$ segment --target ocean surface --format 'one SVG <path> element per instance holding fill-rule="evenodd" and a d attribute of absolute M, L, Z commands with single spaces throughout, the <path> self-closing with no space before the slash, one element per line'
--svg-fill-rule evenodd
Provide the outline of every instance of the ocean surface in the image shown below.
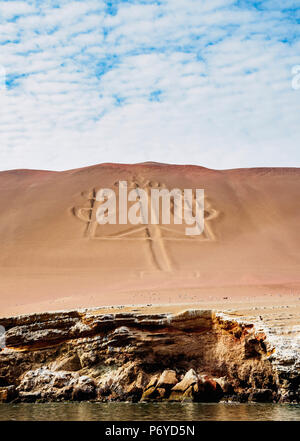
<path fill-rule="evenodd" d="M 197 403 L 139 403 L 135 404 L 131 403 L 102 403 L 81 402 L 77 403 L 44 403 L 0 404 L 0 420 L 31 421 L 122 421 L 135 421 L 139 420 L 150 421 L 174 421 L 178 420 L 197 421 L 209 420 L 220 421 L 224 420 L 235 421 L 241 420 L 256 421 L 282 420 L 289 421 L 295 420 L 300 421 L 300 405 L 281 404 L 239 404 L 219 403 L 215 404 Z"/>

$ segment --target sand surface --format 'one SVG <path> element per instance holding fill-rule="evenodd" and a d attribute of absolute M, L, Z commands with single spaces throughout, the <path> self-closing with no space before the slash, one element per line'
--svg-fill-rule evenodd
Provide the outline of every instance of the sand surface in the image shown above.
<path fill-rule="evenodd" d="M 298 303 L 300 296 L 300 237 L 299 232 L 300 210 L 300 168 L 261 168 L 218 171 L 194 166 L 181 166 L 147 163 L 132 165 L 104 164 L 76 170 L 57 172 L 20 170 L 0 172 L 0 316 L 34 312 L 109 305 L 158 304 L 164 305 L 179 304 L 219 305 L 223 309 L 235 304 L 249 304 L 251 309 L 257 301 L 264 305 Z M 132 188 L 137 185 L 147 191 L 151 188 L 203 188 L 205 192 L 205 230 L 201 236 L 186 237 L 183 226 L 171 225 L 167 228 L 160 224 L 156 226 L 138 225 L 98 225 L 95 218 L 97 205 L 94 194 L 101 188 L 113 188 L 118 193 L 117 183 L 122 179 Z"/>

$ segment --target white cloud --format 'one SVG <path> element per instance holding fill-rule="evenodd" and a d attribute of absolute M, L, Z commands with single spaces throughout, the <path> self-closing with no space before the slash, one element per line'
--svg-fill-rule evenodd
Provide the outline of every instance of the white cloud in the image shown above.
<path fill-rule="evenodd" d="M 35 12 L 35 8 L 31 5 L 24 1 L 4 1 L 0 3 L 0 16 L 6 19 L 10 19 L 16 16 L 24 15 L 29 14 Z"/>
<path fill-rule="evenodd" d="M 0 8 L 0 62 L 6 70 L 7 92 L 0 91 L 0 168 L 43 168 L 58 169 L 73 168 L 100 162 L 136 162 L 149 160 L 178 163 L 193 163 L 216 168 L 274 165 L 299 166 L 300 108 L 300 92 L 292 89 L 291 67 L 300 63 L 299 26 L 295 18 L 300 16 L 299 11 L 285 10 L 296 6 L 293 2 L 265 1 L 263 9 L 254 8 L 245 1 L 215 0 L 204 2 L 198 0 L 151 2 L 118 2 L 114 15 L 110 15 L 104 1 L 65 1 L 59 2 L 61 8 L 54 7 L 54 2 L 2 2 Z"/>

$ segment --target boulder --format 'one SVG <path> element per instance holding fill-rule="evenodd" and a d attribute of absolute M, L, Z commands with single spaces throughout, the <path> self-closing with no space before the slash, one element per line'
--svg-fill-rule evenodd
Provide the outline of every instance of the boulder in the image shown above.
<path fill-rule="evenodd" d="M 198 378 L 196 372 L 192 369 L 190 369 L 185 375 L 183 379 L 175 385 L 172 389 L 172 391 L 180 391 L 183 393 L 191 386 L 197 383 L 198 382 Z"/>
<path fill-rule="evenodd" d="M 152 376 L 151 376 L 150 380 L 145 389 L 146 390 L 151 387 L 155 387 L 157 383 L 160 376 L 160 374 L 156 374 Z"/>
<path fill-rule="evenodd" d="M 144 390 L 141 400 L 150 400 L 168 398 L 171 389 L 178 381 L 176 376 L 176 372 L 174 370 L 166 369 L 161 375 L 157 374 L 152 376 L 145 389 Z"/>
<path fill-rule="evenodd" d="M 143 391 L 146 379 L 144 372 L 140 372 L 137 377 L 130 385 L 125 388 L 125 392 L 129 398 L 136 402 L 139 401 L 143 393 Z"/>
<path fill-rule="evenodd" d="M 178 383 L 177 377 L 176 376 L 176 372 L 173 370 L 168 369 L 164 371 L 163 372 L 158 379 L 157 386 L 158 388 L 171 389 L 174 385 Z"/>
<path fill-rule="evenodd" d="M 192 369 L 191 369 L 185 374 L 184 378 L 171 389 L 171 393 L 169 399 L 171 401 L 181 401 L 185 398 L 192 399 L 193 397 L 193 385 L 197 384 L 198 382 L 198 378 L 196 372 Z"/>
<path fill-rule="evenodd" d="M 152 386 L 143 392 L 141 399 L 141 401 L 145 401 L 155 399 L 160 394 L 154 386 Z"/>
<path fill-rule="evenodd" d="M 198 383 L 194 385 L 194 395 L 195 401 L 202 402 L 217 402 L 224 396 L 223 391 L 221 387 L 214 379 L 214 378 L 207 375 L 199 375 L 198 378 Z"/>

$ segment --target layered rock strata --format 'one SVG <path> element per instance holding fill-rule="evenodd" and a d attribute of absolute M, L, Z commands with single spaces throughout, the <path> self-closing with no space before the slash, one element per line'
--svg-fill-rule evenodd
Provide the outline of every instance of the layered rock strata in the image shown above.
<path fill-rule="evenodd" d="M 133 401 L 163 400 L 176 401 L 216 402 L 223 400 L 274 402 L 300 402 L 300 363 L 297 348 L 288 336 L 274 335 L 263 322 L 249 323 L 228 314 L 218 313 L 212 310 L 189 310 L 176 314 L 146 314 L 116 310 L 112 313 L 102 314 L 95 309 L 36 314 L 0 319 L 0 325 L 5 328 L 6 347 L 0 352 L 0 402 L 21 401 L 60 401 L 64 400 Z"/>

